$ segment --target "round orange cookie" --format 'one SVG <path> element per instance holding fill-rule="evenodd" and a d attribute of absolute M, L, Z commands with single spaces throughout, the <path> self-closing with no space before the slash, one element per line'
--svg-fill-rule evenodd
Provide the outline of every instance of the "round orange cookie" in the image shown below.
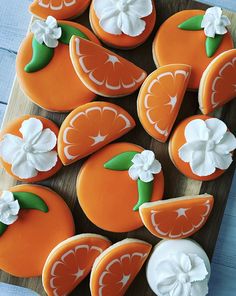
<path fill-rule="evenodd" d="M 128 238 L 121 241 L 111 246 L 107 249 L 96 259 L 92 269 L 90 280 L 90 288 L 92 296 L 110 296 L 112 295 L 123 296 L 141 269 L 146 260 L 147 259 L 152 247 L 149 243 L 136 239 L 132 239 Z"/>
<path fill-rule="evenodd" d="M 90 157 L 83 165 L 79 173 L 77 181 L 77 194 L 80 205 L 86 215 L 94 224 L 103 229 L 114 232 L 125 232 L 134 230 L 142 226 L 142 222 L 138 212 L 138 208 L 142 202 L 151 200 L 152 201 L 158 200 L 162 198 L 164 187 L 164 179 L 162 171 L 154 176 L 154 180 L 145 186 L 141 181 L 139 183 L 131 179 L 128 172 L 130 161 L 129 154 L 126 159 L 126 153 L 140 154 L 144 149 L 132 143 L 115 143 L 107 146 Z M 116 161 L 116 157 L 121 155 L 125 157 Z M 118 169 L 116 170 L 116 165 Z"/>
<path fill-rule="evenodd" d="M 87 88 L 81 81 L 76 74 L 70 59 L 69 50 L 69 38 L 71 34 L 76 36 L 76 32 L 72 28 L 78 29 L 92 41 L 99 44 L 99 42 L 92 32 L 80 24 L 64 21 L 59 21 L 57 24 L 67 26 L 64 27 L 62 36 L 67 44 L 60 41 L 56 48 L 50 48 L 49 51 L 53 56 L 49 63 L 39 70 L 34 70 L 34 72 L 26 72 L 25 68 L 30 62 L 33 56 L 32 43 L 34 34 L 30 33 L 21 44 L 17 57 L 16 64 L 17 77 L 21 87 L 24 92 L 34 103 L 47 110 L 51 111 L 60 112 L 69 111 L 94 99 L 97 96 L 89 90 Z M 44 55 L 44 51 L 40 52 L 36 56 L 36 50 L 41 49 L 42 45 L 40 44 L 35 51 L 35 58 L 32 59 L 40 61 L 43 60 Z"/>
<path fill-rule="evenodd" d="M 153 43 L 153 54 L 154 60 L 157 66 L 162 66 L 167 64 L 182 63 L 192 66 L 192 72 L 188 87 L 190 89 L 194 90 L 198 89 L 201 77 L 208 64 L 218 55 L 225 51 L 233 48 L 233 41 L 229 33 L 225 34 L 219 47 L 212 57 L 208 57 L 206 51 L 206 35 L 204 34 L 204 30 L 197 30 L 195 31 L 185 30 L 178 28 L 179 25 L 192 17 L 199 15 L 204 15 L 205 11 L 199 10 L 184 10 L 175 14 L 166 20 L 161 26 L 158 31 Z"/>
<path fill-rule="evenodd" d="M 110 241 L 106 238 L 100 235 L 94 234 L 81 234 L 72 237 L 62 242 L 53 249 L 49 255 L 44 266 L 42 277 L 43 285 L 48 296 L 55 296 L 53 295 L 61 296 L 68 295 L 75 287 L 79 285 L 92 269 L 92 266 L 96 258 L 106 249 L 111 245 Z"/>
<path fill-rule="evenodd" d="M 138 116 L 145 130 L 154 138 L 159 141 L 164 142 L 167 140 L 175 121 L 182 103 L 188 84 L 191 72 L 191 67 L 187 65 L 176 64 L 160 67 L 149 75 L 146 79 L 141 88 L 138 97 L 137 104 Z"/>
<path fill-rule="evenodd" d="M 0 160 L 6 172 L 19 181 L 36 182 L 49 178 L 59 171 L 62 166 L 61 162 L 57 155 L 57 138 L 59 130 L 57 126 L 50 120 L 40 116 L 32 115 L 25 115 L 18 118 L 9 123 L 1 132 L 0 137 Z"/>
<path fill-rule="evenodd" d="M 150 0 L 145 1 L 141 5 L 139 0 L 132 1 L 132 3 L 127 3 L 127 1 L 119 0 L 116 2 L 109 0 L 93 0 L 93 1 L 90 7 L 90 23 L 93 30 L 98 37 L 106 44 L 115 48 L 129 49 L 134 48 L 144 43 L 151 33 L 155 25 L 156 17 L 156 11 L 154 1 Z M 123 22 L 118 28 L 119 21 L 116 21 L 123 12 L 126 18 Z M 142 21 L 145 27 L 141 31 L 139 26 Z M 130 22 L 125 21 L 130 17 L 129 10 L 132 15 L 132 18 Z M 108 9 L 111 11 L 109 16 L 106 15 Z M 146 17 L 139 18 L 138 15 L 144 16 Z M 95 7 L 97 7 L 97 11 L 98 15 L 96 13 Z M 138 9 L 138 14 L 135 13 Z M 102 24 L 105 23 L 105 28 Z M 113 33 L 117 30 L 116 34 Z"/>
<path fill-rule="evenodd" d="M 31 13 L 41 18 L 45 18 L 50 15 L 53 16 L 58 19 L 68 19 L 75 18 L 83 13 L 89 5 L 90 4 L 90 0 L 34 0 L 34 2 L 30 5 L 29 9 Z"/>
<path fill-rule="evenodd" d="M 41 276 L 43 267 L 47 257 L 53 248 L 60 242 L 70 237 L 74 234 L 74 224 L 72 215 L 64 200 L 57 194 L 46 187 L 34 185 L 20 185 L 11 188 L 9 193 L 11 192 L 19 199 L 20 209 L 18 215 L 18 219 L 12 224 L 7 227 L 0 237 L 0 269 L 13 275 L 19 277 L 28 277 Z M 1 195 L 0 200 L 2 204 L 3 197 Z M 1 231 L 3 226 L 1 222 Z"/>
<path fill-rule="evenodd" d="M 106 102 L 99 102 L 91 102 L 77 108 L 70 113 L 64 121 L 60 129 L 58 140 L 58 150 L 59 156 L 64 165 L 68 165 L 98 150 L 102 147 L 114 140 L 120 137 L 131 130 L 135 125 L 133 118 L 123 109 L 117 105 Z"/>

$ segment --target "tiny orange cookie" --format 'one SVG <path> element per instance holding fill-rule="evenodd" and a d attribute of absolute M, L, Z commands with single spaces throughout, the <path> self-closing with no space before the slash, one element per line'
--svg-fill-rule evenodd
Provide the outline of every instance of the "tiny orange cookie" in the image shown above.
<path fill-rule="evenodd" d="M 117 143 L 109 145 L 92 155 L 83 165 L 79 173 L 77 181 L 77 194 L 80 205 L 89 220 L 102 229 L 114 232 L 126 232 L 134 230 L 142 226 L 142 222 L 138 212 L 139 206 L 145 202 L 158 200 L 162 198 L 164 187 L 164 179 L 160 162 L 156 160 L 153 152 L 142 148 L 134 144 L 128 143 Z"/>
<path fill-rule="evenodd" d="M 29 8 L 30 12 L 38 17 L 45 19 L 50 15 L 56 18 L 57 19 L 68 19 L 75 18 L 83 13 L 89 5 L 90 4 L 90 0 L 33 0 L 35 1 L 31 4 Z"/>
<path fill-rule="evenodd" d="M 135 122 L 128 112 L 117 105 L 105 102 L 99 102 L 91 102 L 79 107 L 70 113 L 64 121 L 59 131 L 58 144 L 58 150 L 59 156 L 64 165 L 68 165 L 98 150 L 102 147 L 125 134 L 135 127 Z"/>
<path fill-rule="evenodd" d="M 106 249 L 111 245 L 111 242 L 106 238 L 100 235 L 94 234 L 80 234 L 67 239 L 56 246 L 49 255 L 44 266 L 42 277 L 43 286 L 48 296 L 55 296 L 53 295 L 61 296 L 68 295 L 81 283 L 91 270 L 95 259 Z"/>
<path fill-rule="evenodd" d="M 169 144 L 169 153 L 172 161 L 178 170 L 190 178 L 202 181 L 212 180 L 222 175 L 232 162 L 232 153 L 236 148 L 236 138 L 227 128 L 224 122 L 216 118 L 203 115 L 195 115 L 183 120 L 176 128 L 171 137 Z"/>
<path fill-rule="evenodd" d="M 139 209 L 139 213 L 146 228 L 155 236 L 165 239 L 179 239 L 188 237 L 192 235 L 204 226 L 210 214 L 213 207 L 214 201 L 214 197 L 208 194 L 204 194 L 202 195 L 192 196 L 188 196 L 147 203 L 143 204 Z"/>
<path fill-rule="evenodd" d="M 159 68 L 150 74 L 146 79 L 141 88 L 138 96 L 137 105 L 138 115 L 142 125 L 149 135 L 161 142 L 166 142 L 177 116 L 185 94 L 188 84 L 191 72 L 191 67 L 187 65 L 178 64 L 168 65 Z"/>
<path fill-rule="evenodd" d="M 58 127 L 50 120 L 40 116 L 30 115 L 25 115 L 14 120 L 8 124 L 0 134 L 0 161 L 5 170 L 16 179 L 21 181 L 36 182 L 49 178 L 59 171 L 62 166 L 62 164 L 57 154 L 57 145 Z"/>
<path fill-rule="evenodd" d="M 154 27 L 156 19 L 156 12 L 155 5 L 153 0 L 139 1 L 141 0 L 128 1 L 120 0 L 116 1 L 108 0 L 93 0 L 90 9 L 90 23 L 92 28 L 95 33 L 103 42 L 112 47 L 126 49 L 134 48 L 144 43 L 151 33 Z"/>
<path fill-rule="evenodd" d="M 28 277 L 41 276 L 44 264 L 49 253 L 58 243 L 74 235 L 74 223 L 72 215 L 68 207 L 62 198 L 53 191 L 45 187 L 36 185 L 21 185 L 10 188 L 8 191 L 3 191 L 0 195 L 0 269 L 13 275 L 19 277 Z"/>
<path fill-rule="evenodd" d="M 148 243 L 137 239 L 133 239 L 127 238 L 111 246 L 107 249 L 96 259 L 92 269 L 90 280 L 90 288 L 92 296 L 110 296 L 112 295 L 123 296 L 141 269 L 147 258 L 152 248 L 152 246 Z"/>
<path fill-rule="evenodd" d="M 70 43 L 70 54 L 73 65 L 77 74 L 81 80 L 90 90 L 98 95 L 109 97 L 122 97 L 132 93 L 138 89 L 146 77 L 146 72 L 132 63 L 125 59 L 99 45 L 78 37 L 72 36 Z"/>
<path fill-rule="evenodd" d="M 194 90 L 198 89 L 201 77 L 204 71 L 212 60 L 218 55 L 225 51 L 233 48 L 233 41 L 231 35 L 227 31 L 223 31 L 225 35 L 216 35 L 213 38 L 206 36 L 202 21 L 208 15 L 207 11 L 199 10 L 183 10 L 173 15 L 164 22 L 159 29 L 153 43 L 153 57 L 157 66 L 162 66 L 168 64 L 182 63 L 192 66 L 192 72 L 188 88 Z"/>
<path fill-rule="evenodd" d="M 200 83 L 199 92 L 199 105 L 201 110 L 203 114 L 209 114 L 217 108 L 225 104 L 236 97 L 236 49 L 232 49 L 224 52 L 218 56 L 212 61 L 204 72 Z"/>
<path fill-rule="evenodd" d="M 16 68 L 18 80 L 23 91 L 34 103 L 43 108 L 50 111 L 61 112 L 69 111 L 94 99 L 97 96 L 89 90 L 81 81 L 76 74 L 70 59 L 69 50 L 69 42 L 72 35 L 77 35 L 97 43 L 100 43 L 93 33 L 82 25 L 76 23 L 64 21 L 57 21 L 52 17 L 48 17 L 46 21 L 35 20 L 31 28 L 32 33 L 29 34 L 22 43 L 19 50 L 16 61 Z"/>

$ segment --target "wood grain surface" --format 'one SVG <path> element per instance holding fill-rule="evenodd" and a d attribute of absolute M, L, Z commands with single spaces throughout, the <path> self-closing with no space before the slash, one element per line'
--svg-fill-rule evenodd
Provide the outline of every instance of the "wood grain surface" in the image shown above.
<path fill-rule="evenodd" d="M 207 223 L 193 238 L 201 244 L 211 259 L 217 238 L 221 221 L 226 203 L 235 167 L 235 161 L 231 166 L 228 171 L 215 181 L 207 182 L 201 182 L 188 179 L 178 172 L 170 160 L 167 150 L 167 144 L 161 144 L 150 137 L 144 130 L 138 120 L 136 109 L 136 103 L 137 93 L 124 98 L 109 99 L 109 101 L 121 106 L 133 115 L 138 127 L 117 141 L 126 141 L 135 143 L 140 145 L 147 149 L 152 149 L 162 164 L 165 178 L 165 198 L 169 198 L 186 195 L 204 193 L 206 192 L 214 195 L 215 199 L 215 205 L 212 213 Z M 142 228 L 136 231 L 120 234 L 103 231 L 91 223 L 85 216 L 78 203 L 75 191 L 75 184 L 77 175 L 84 160 L 82 160 L 62 169 L 57 175 L 50 179 L 39 183 L 53 189 L 63 197 L 73 212 L 77 233 L 92 232 L 101 234 L 106 236 L 114 242 L 127 237 L 139 238 L 147 241 L 155 245 L 159 240 L 150 234 L 146 229 Z M 116 50 L 117 53 L 133 62 L 150 73 L 155 69 L 151 50 L 153 37 L 163 21 L 176 12 L 184 9 L 201 8 L 205 10 L 206 6 L 192 1 L 182 0 L 171 1 L 163 0 L 156 1 L 157 13 L 157 22 L 153 33 L 146 43 L 134 50 L 128 51 Z M 14 83 L 7 111 L 4 118 L 3 127 L 11 120 L 23 114 L 38 114 L 53 120 L 59 126 L 67 114 L 50 113 L 38 107 L 29 101 L 20 89 L 17 79 Z M 41 278 L 23 279 L 13 277 L 3 272 L 0 272 L 0 281 L 6 282 L 31 288 L 41 295 L 45 295 L 41 282 Z M 184 118 L 199 113 L 198 106 L 197 93 L 191 92 L 187 92 L 175 125 Z M 126 295 L 141 296 L 147 296 L 154 295 L 149 288 L 145 276 L 145 269 L 143 268 L 128 291 Z M 236 121 L 235 112 L 236 102 L 233 101 L 213 115 L 222 119 L 234 134 L 236 131 Z M 10 177 L 1 169 L 0 172 L 0 189 L 6 189 L 18 183 Z M 88 282 L 88 278 L 70 295 L 81 295 L 85 296 L 90 295 Z M 89 28 L 88 17 L 88 11 L 77 20 Z M 236 22 L 234 22 L 231 29 L 234 30 L 234 37 L 236 29 Z M 98 96 L 97 100 L 108 100 Z M 230 18 L 231 13 L 227 13 Z M 33 252 L 28 255 L 33 256 Z"/>

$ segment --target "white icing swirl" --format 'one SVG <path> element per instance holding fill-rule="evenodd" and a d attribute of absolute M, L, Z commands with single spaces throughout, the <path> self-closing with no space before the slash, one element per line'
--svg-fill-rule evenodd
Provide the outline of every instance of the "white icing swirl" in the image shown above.
<path fill-rule="evenodd" d="M 18 201 L 14 199 L 12 192 L 8 191 L 3 191 L 0 197 L 0 222 L 5 223 L 3 224 L 9 225 L 13 224 L 18 218 L 18 213 L 20 209 L 20 207 Z"/>

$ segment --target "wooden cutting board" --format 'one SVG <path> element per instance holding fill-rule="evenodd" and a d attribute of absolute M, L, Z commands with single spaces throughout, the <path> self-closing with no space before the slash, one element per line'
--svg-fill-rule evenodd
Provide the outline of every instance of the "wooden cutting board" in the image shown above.
<path fill-rule="evenodd" d="M 138 127 L 117 141 L 126 141 L 135 143 L 140 145 L 147 149 L 153 150 L 162 164 L 165 178 L 165 198 L 170 198 L 187 195 L 206 193 L 213 194 L 215 198 L 215 205 L 212 213 L 207 223 L 193 238 L 201 244 L 211 259 L 213 253 L 232 180 L 235 168 L 235 161 L 231 166 L 226 173 L 215 181 L 207 182 L 201 182 L 188 179 L 177 171 L 170 160 L 167 149 L 167 144 L 160 143 L 151 138 L 144 130 L 139 122 L 136 111 L 136 103 L 137 93 L 124 98 L 110 99 L 109 101 L 121 106 L 133 115 Z M 114 242 L 129 237 L 137 238 L 145 240 L 155 245 L 159 240 L 150 234 L 146 229 L 142 228 L 136 231 L 120 234 L 107 232 L 98 228 L 87 219 L 78 204 L 75 189 L 76 178 L 83 161 L 83 160 L 62 169 L 57 175 L 50 179 L 39 183 L 53 189 L 63 197 L 73 212 L 77 233 L 92 232 L 101 234 L 106 236 Z M 169 1 L 163 0 L 158 0 L 156 5 L 157 9 L 157 21 L 156 26 L 152 35 L 145 44 L 134 50 L 128 51 L 116 50 L 117 53 L 133 62 L 150 73 L 156 68 L 152 58 L 152 40 L 157 30 L 164 20 L 176 12 L 185 9 L 194 9 L 192 8 L 204 9 L 207 7 L 202 4 L 185 0 L 180 1 L 176 0 Z M 8 107 L 4 118 L 3 127 L 10 121 L 15 118 L 24 114 L 37 114 L 48 118 L 60 125 L 67 114 L 50 113 L 32 104 L 22 92 L 16 79 L 13 86 Z M 28 287 L 39 293 L 41 295 L 45 295 L 41 282 L 41 278 L 23 279 L 13 277 L 3 272 L 0 272 L 0 281 Z M 183 104 L 175 125 L 183 119 L 199 112 L 198 106 L 197 93 L 189 92 L 185 96 Z M 147 296 L 154 295 L 149 288 L 145 276 L 145 269 L 144 267 L 128 291 L 126 295 L 141 296 Z M 236 118 L 235 114 L 236 106 L 236 101 L 231 101 L 221 110 L 217 111 L 216 116 L 224 121 L 232 132 L 236 133 Z M 9 176 L 1 169 L 0 172 L 0 189 L 8 189 L 9 187 L 18 183 Z M 88 282 L 88 278 L 70 295 L 81 295 L 85 296 L 90 295 Z M 236 14 L 225 12 L 230 18 L 232 23 L 231 30 L 236 40 Z M 88 12 L 78 19 L 79 22 L 89 27 L 88 16 Z M 98 96 L 97 100 L 109 100 Z M 29 256 L 33 256 L 33 251 Z"/>

